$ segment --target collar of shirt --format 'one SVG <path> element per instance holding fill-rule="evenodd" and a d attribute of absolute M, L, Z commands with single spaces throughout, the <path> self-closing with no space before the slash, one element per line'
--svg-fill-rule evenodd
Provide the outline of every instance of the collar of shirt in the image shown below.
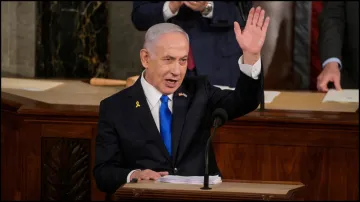
<path fill-rule="evenodd" d="M 150 105 L 150 111 L 155 106 L 160 99 L 163 94 L 160 92 L 153 86 L 149 83 L 148 83 L 144 77 L 144 74 L 146 70 L 145 69 L 142 73 L 141 78 L 141 84 L 144 91 L 146 97 Z M 171 95 L 168 95 L 170 103 L 173 99 L 173 94 L 169 94 Z"/>

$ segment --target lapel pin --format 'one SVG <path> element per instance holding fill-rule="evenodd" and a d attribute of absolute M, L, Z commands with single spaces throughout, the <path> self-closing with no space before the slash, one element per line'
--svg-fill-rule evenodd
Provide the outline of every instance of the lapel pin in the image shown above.
<path fill-rule="evenodd" d="M 140 107 L 139 101 L 136 101 L 136 108 Z"/>
<path fill-rule="evenodd" d="M 179 93 L 178 96 L 181 96 L 186 97 L 188 96 L 184 93 Z"/>

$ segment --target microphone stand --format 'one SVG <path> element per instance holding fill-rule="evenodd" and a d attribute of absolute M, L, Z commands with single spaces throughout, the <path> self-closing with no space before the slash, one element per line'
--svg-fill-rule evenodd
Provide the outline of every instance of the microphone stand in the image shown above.
<path fill-rule="evenodd" d="M 209 179 L 208 162 L 209 161 L 208 158 L 209 148 L 212 141 L 211 141 L 213 136 L 216 134 L 216 128 L 218 127 L 219 123 L 219 119 L 216 119 L 213 126 L 214 128 L 213 132 L 209 138 L 206 145 L 205 156 L 205 167 L 204 182 L 203 187 L 200 189 L 205 190 L 210 190 L 211 188 L 209 186 Z"/>

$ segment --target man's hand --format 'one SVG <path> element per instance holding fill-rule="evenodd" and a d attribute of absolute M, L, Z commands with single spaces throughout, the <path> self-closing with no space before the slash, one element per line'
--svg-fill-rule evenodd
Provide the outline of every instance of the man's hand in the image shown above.
<path fill-rule="evenodd" d="M 184 4 L 191 9 L 195 11 L 199 11 L 200 12 L 204 11 L 204 9 L 205 9 L 208 2 L 206 1 L 184 1 Z"/>
<path fill-rule="evenodd" d="M 137 181 L 146 180 L 156 180 L 161 177 L 164 176 L 168 175 L 168 172 L 156 172 L 149 169 L 145 169 L 147 170 L 137 171 L 133 172 L 130 177 L 130 180 L 134 179 L 132 178 L 136 178 L 139 180 Z"/>
<path fill-rule="evenodd" d="M 331 62 L 327 64 L 326 64 L 323 70 L 317 79 L 317 89 L 322 92 L 326 92 L 328 91 L 328 87 L 327 86 L 329 82 L 333 82 L 336 89 L 337 90 L 341 90 L 340 79 L 340 73 L 339 66 L 337 62 Z"/>
<path fill-rule="evenodd" d="M 183 1 L 170 1 L 169 3 L 169 7 L 172 13 L 175 14 L 180 8 L 183 4 Z"/>
<path fill-rule="evenodd" d="M 236 37 L 237 41 L 239 45 L 243 51 L 244 60 L 244 64 L 248 64 L 253 65 L 260 57 L 262 46 L 263 46 L 270 20 L 267 16 L 264 22 L 265 12 L 260 6 L 255 9 L 251 8 L 249 13 L 245 28 L 241 30 L 238 22 L 234 22 L 234 30 Z"/>

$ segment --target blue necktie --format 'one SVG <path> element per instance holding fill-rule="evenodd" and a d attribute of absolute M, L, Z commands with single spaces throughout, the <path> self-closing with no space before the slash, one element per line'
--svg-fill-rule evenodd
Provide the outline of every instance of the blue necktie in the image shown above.
<path fill-rule="evenodd" d="M 164 95 L 163 94 L 160 100 L 161 100 L 161 104 L 159 113 L 160 117 L 160 133 L 163 139 L 165 145 L 168 151 L 170 156 L 171 156 L 171 132 L 172 116 L 171 112 L 168 107 L 168 96 Z"/>

